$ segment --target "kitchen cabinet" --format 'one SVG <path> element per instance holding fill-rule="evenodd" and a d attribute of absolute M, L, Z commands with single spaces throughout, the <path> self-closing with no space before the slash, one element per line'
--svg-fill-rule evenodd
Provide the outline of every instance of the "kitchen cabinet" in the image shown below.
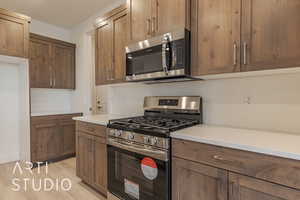
<path fill-rule="evenodd" d="M 191 71 L 193 76 L 228 73 L 272 69 L 279 68 L 296 67 L 300 66 L 300 43 L 297 36 L 300 34 L 299 22 L 300 18 L 300 2 L 296 0 L 267 0 L 263 1 L 259 0 L 218 0 L 214 1 L 206 0 L 192 0 L 191 7 L 192 63 Z"/>
<path fill-rule="evenodd" d="M 129 0 L 130 10 L 131 37 L 131 42 L 135 42 L 144 40 L 148 38 L 160 35 L 177 30 L 187 28 L 189 31 L 190 27 L 190 0 Z"/>
<path fill-rule="evenodd" d="M 219 169 L 213 167 L 207 166 L 194 162 L 188 161 L 183 159 L 173 158 L 172 163 L 173 172 L 172 179 L 172 192 L 173 190 L 172 199 L 175 200 L 227 200 L 228 182 L 228 174 L 225 170 Z"/>
<path fill-rule="evenodd" d="M 227 199 L 228 195 L 230 200 L 251 200 L 255 199 L 278 200 L 292 200 L 299 199 L 300 191 L 300 165 L 299 161 L 295 160 L 277 157 L 256 153 L 222 147 L 184 140 L 172 139 L 172 153 L 173 165 L 172 174 L 173 200 L 185 199 L 185 195 L 192 195 L 188 199 L 206 200 L 207 199 Z"/>
<path fill-rule="evenodd" d="M 208 0 L 192 0 L 191 19 L 191 51 L 192 56 L 191 65 L 191 72 L 193 76 L 203 75 L 225 73 L 236 72 L 240 71 L 240 21 L 241 13 L 240 9 L 241 5 L 241 0 L 218 0 L 214 1 Z"/>
<path fill-rule="evenodd" d="M 57 115 L 49 116 L 31 117 L 31 162 L 42 162 L 47 161 L 58 160 L 69 157 L 75 155 L 75 122 L 71 119 L 77 116 L 81 116 L 81 114 L 73 114 L 69 115 Z"/>
<path fill-rule="evenodd" d="M 82 179 L 82 181 L 86 183 L 99 192 L 106 196 L 107 192 L 107 158 L 106 135 L 106 127 L 88 123 L 78 121 L 76 131 L 77 136 L 76 143 L 77 167 L 76 165 L 77 176 Z"/>
<path fill-rule="evenodd" d="M 96 76 L 96 85 L 110 84 L 115 83 L 123 82 L 125 79 L 126 57 L 125 47 L 128 41 L 129 35 L 129 28 L 127 7 L 124 5 L 112 11 L 97 24 L 96 35 L 95 39 L 96 45 L 96 68 L 95 72 Z"/>
<path fill-rule="evenodd" d="M 95 170 L 94 169 L 94 160 L 95 162 L 94 155 L 94 137 L 90 135 L 79 132 L 77 132 L 77 139 L 76 143 L 77 147 L 77 166 L 76 164 L 77 176 L 79 177 L 84 181 L 89 184 L 93 183 Z"/>
<path fill-rule="evenodd" d="M 34 34 L 30 34 L 29 62 L 30 68 L 30 82 L 31 88 L 44 88 L 67 89 L 75 89 L 75 52 L 76 46 L 73 44 L 38 35 Z"/>
<path fill-rule="evenodd" d="M 288 187 L 286 187 L 263 181 L 249 177 L 233 173 L 230 173 L 229 178 L 230 186 L 229 195 L 229 199 L 232 200 L 293 200 L 300 199 L 300 190 L 293 189 Z"/>
<path fill-rule="evenodd" d="M 243 9 L 242 12 L 242 47 L 243 51 L 242 55 L 243 59 L 242 70 L 247 71 L 271 69 L 279 68 L 294 67 L 300 66 L 300 40 L 299 42 L 300 28 L 299 24 L 300 18 L 300 2 L 297 0 L 242 0 Z"/>
<path fill-rule="evenodd" d="M 27 16 L 8 11 L 0 8 L 0 54 L 2 55 L 19 57 L 28 58 L 29 38 L 29 24 L 31 19 Z"/>

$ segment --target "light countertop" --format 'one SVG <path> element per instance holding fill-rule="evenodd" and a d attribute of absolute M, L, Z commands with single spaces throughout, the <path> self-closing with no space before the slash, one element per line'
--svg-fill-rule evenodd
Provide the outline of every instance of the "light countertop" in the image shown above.
<path fill-rule="evenodd" d="M 118 119 L 122 118 L 131 117 L 127 115 L 126 116 L 122 115 L 112 114 L 100 114 L 98 115 L 88 115 L 80 117 L 74 117 L 73 120 L 86 122 L 101 125 L 106 126 L 108 124 L 109 120 Z"/>
<path fill-rule="evenodd" d="M 60 111 L 56 112 L 47 112 L 35 113 L 31 113 L 31 117 L 47 116 L 56 115 L 65 115 L 72 114 L 81 113 L 79 112 L 63 111 Z"/>
<path fill-rule="evenodd" d="M 184 129 L 171 133 L 171 137 L 174 138 L 197 142 L 214 145 L 236 149 L 248 151 L 270 155 L 282 157 L 291 159 L 300 160 L 300 135 L 295 135 L 284 133 L 250 130 L 216 126 L 202 125 L 198 125 L 193 127 Z"/>

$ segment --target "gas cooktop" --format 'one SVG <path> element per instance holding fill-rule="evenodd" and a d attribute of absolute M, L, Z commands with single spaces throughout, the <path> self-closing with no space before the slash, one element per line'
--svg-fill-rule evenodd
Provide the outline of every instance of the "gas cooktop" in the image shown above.
<path fill-rule="evenodd" d="M 123 119 L 111 120 L 108 125 L 109 128 L 112 128 L 122 130 L 130 131 L 147 134 L 159 136 L 164 137 L 168 137 L 170 133 L 171 132 L 182 129 L 184 128 L 193 126 L 200 123 L 200 120 L 188 119 L 169 118 L 157 116 L 141 116 L 139 117 L 125 118 Z"/>

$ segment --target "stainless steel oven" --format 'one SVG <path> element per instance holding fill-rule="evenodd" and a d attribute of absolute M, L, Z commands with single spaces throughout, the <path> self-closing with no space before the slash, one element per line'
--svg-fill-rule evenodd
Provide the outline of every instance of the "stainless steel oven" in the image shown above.
<path fill-rule="evenodd" d="M 145 144 L 150 138 L 141 134 L 124 131 L 109 129 L 108 132 L 108 189 L 110 193 L 122 200 L 171 200 L 170 193 L 170 161 L 168 148 L 169 146 L 169 138 L 155 138 L 155 144 L 149 145 Z"/>
<path fill-rule="evenodd" d="M 181 78 L 190 78 L 190 32 L 184 29 L 178 31 L 167 33 L 163 35 L 133 44 L 126 47 L 126 81 L 136 81 L 155 80 Z"/>

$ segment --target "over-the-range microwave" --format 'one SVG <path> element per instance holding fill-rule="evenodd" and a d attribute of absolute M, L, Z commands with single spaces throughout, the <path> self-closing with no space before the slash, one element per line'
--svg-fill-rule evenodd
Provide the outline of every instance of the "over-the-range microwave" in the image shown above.
<path fill-rule="evenodd" d="M 191 46 L 190 41 L 190 32 L 185 29 L 180 30 L 172 32 L 156 37 L 149 39 L 133 44 L 126 47 L 126 81 L 151 81 L 155 82 L 159 81 L 164 82 L 189 80 L 193 79 L 190 75 L 190 50 Z"/>

